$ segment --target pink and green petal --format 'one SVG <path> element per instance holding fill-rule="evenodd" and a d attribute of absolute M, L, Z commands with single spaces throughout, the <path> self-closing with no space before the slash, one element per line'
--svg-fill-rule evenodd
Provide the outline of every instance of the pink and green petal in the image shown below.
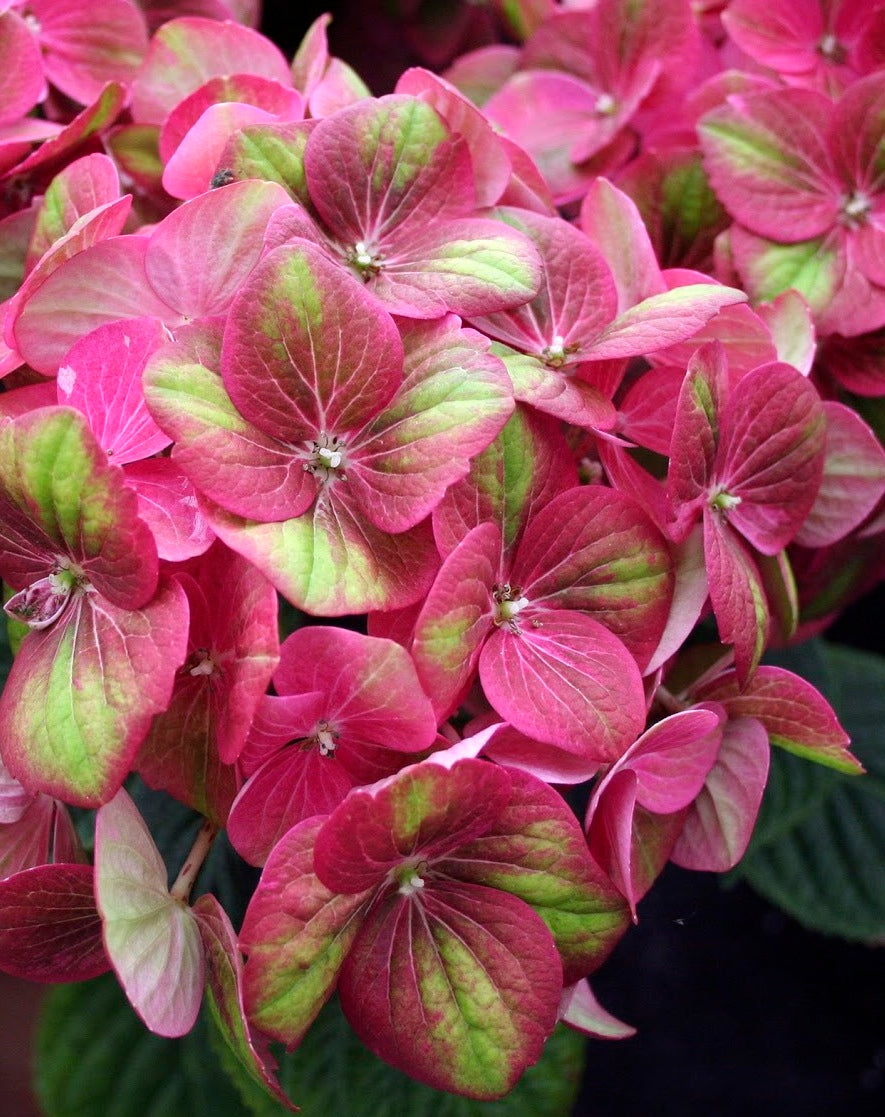
<path fill-rule="evenodd" d="M 175 671 L 184 658 L 187 608 L 184 594 L 176 583 L 167 583 L 142 609 L 119 609 L 95 594 L 81 595 L 58 622 L 43 631 L 32 632 L 21 646 L 0 701 L 4 761 L 12 774 L 28 789 L 44 790 L 76 805 L 95 807 L 111 798 L 127 775 L 154 716 L 165 709 L 171 697 Z"/>
<path fill-rule="evenodd" d="M 239 938 L 240 947 L 248 956 L 243 975 L 243 997 L 249 1024 L 292 1047 L 298 1044 L 334 989 L 343 962 L 363 922 L 370 893 L 343 895 L 330 892 L 313 872 L 313 849 L 324 819 L 314 817 L 292 828 L 272 851 L 257 888 L 249 904 Z"/>
<path fill-rule="evenodd" d="M 392 894 L 370 913 L 343 966 L 339 986 L 342 1008 L 358 1037 L 380 1058 L 429 1086 L 484 1100 L 504 1097 L 527 1067 L 536 1062 L 555 1023 L 562 984 L 560 961 L 546 926 L 528 906 L 514 896 L 477 885 L 451 881 L 430 882 L 415 898 Z"/>
<path fill-rule="evenodd" d="M 234 1057 L 252 1081 L 277 1103 L 292 1113 L 299 1110 L 283 1092 L 276 1077 L 276 1064 L 267 1039 L 252 1031 L 246 1016 L 242 997 L 243 963 L 236 936 L 228 916 L 215 897 L 205 893 L 194 904 L 193 911 L 201 937 L 206 964 L 206 986 L 209 1010 L 221 1035 Z"/>
<path fill-rule="evenodd" d="M 259 515 L 271 522 L 302 515 L 315 500 L 317 484 L 303 468 L 307 457 L 293 452 L 293 447 L 267 434 L 244 418 L 231 401 L 218 370 L 221 363 L 221 326 L 216 320 L 192 324 L 177 331 L 177 339 L 157 352 L 145 370 L 144 383 L 147 406 L 162 429 L 176 442 L 173 460 L 200 492 L 222 504 L 229 511 L 244 515 Z"/>
<path fill-rule="evenodd" d="M 849 774 L 857 774 L 864 769 L 848 749 L 850 740 L 827 701 L 809 682 L 784 669 L 772 666 L 761 666 L 746 686 L 741 687 L 735 673 L 728 672 L 699 689 L 694 697 L 707 701 L 722 702 L 732 718 L 756 718 L 763 724 L 772 743 L 793 753 Z"/>
<path fill-rule="evenodd" d="M 602 1007 L 593 993 L 588 982 L 584 980 L 564 989 L 558 1017 L 567 1025 L 595 1039 L 620 1039 L 629 1038 L 636 1034 L 636 1029 L 618 1019 Z"/>
<path fill-rule="evenodd" d="M 79 864 L 37 865 L 0 881 L 0 970 L 28 980 L 50 983 L 87 980 L 107 971 L 111 967 L 103 946 L 101 921 L 95 903 L 92 866 Z"/>
<path fill-rule="evenodd" d="M 628 497 L 604 486 L 588 485 L 570 489 L 554 498 L 529 521 L 510 573 L 530 602 L 547 607 L 584 611 L 617 634 L 643 668 L 660 641 L 674 591 L 673 563 L 666 540 L 641 508 Z"/>
<path fill-rule="evenodd" d="M 493 630 L 493 589 L 498 580 L 501 563 L 501 537 L 495 524 L 483 523 L 474 527 L 448 555 L 438 573 L 415 623 L 411 652 L 420 678 L 432 700 L 437 717 L 444 720 L 452 712 L 474 680 L 482 644 Z"/>
<path fill-rule="evenodd" d="M 238 517 L 204 501 L 204 510 L 213 530 L 228 545 L 256 565 L 290 603 L 314 615 L 335 616 L 398 608 L 411 604 L 426 594 L 438 567 L 438 557 L 428 521 L 395 536 L 376 529 L 346 495 L 333 492 L 331 497 L 316 501 L 309 513 L 278 523 L 262 523 Z"/>
<path fill-rule="evenodd" d="M 410 873 L 420 872 L 419 864 L 433 864 L 472 840 L 490 831 L 509 800 L 511 780 L 505 769 L 478 759 L 466 758 L 447 768 L 430 761 L 408 767 L 391 777 L 369 788 L 356 788 L 330 816 L 317 837 L 314 855 L 315 872 L 327 887 L 339 892 L 356 893 L 378 886 L 400 873 L 405 881 Z"/>
<path fill-rule="evenodd" d="M 30 268 L 60 239 L 71 230 L 77 221 L 96 209 L 117 200 L 120 195 L 119 175 L 113 160 L 101 153 L 94 153 L 75 160 L 58 173 L 47 188 L 40 206 L 35 227 L 28 246 L 28 264 Z"/>
<path fill-rule="evenodd" d="M 599 389 L 574 377 L 569 377 L 548 366 L 537 357 L 515 353 L 502 356 L 511 380 L 515 399 L 556 418 L 591 431 L 613 429 L 617 421 L 617 413 L 612 403 Z"/>
<path fill-rule="evenodd" d="M 573 813 L 558 792 L 530 774 L 510 768 L 511 794 L 507 807 L 499 815 L 490 832 L 463 845 L 433 868 L 459 880 L 468 881 L 508 892 L 526 902 L 540 915 L 552 934 L 563 963 L 566 984 L 599 968 L 626 930 L 630 920 L 623 899 L 590 855 L 584 835 Z"/>
<path fill-rule="evenodd" d="M 0 570 L 14 589 L 23 588 L 37 578 L 74 563 L 90 586 L 115 606 L 134 609 L 147 603 L 157 585 L 157 558 L 153 539 L 147 526 L 137 517 L 135 495 L 126 488 L 122 471 L 110 463 L 79 412 L 67 407 L 47 407 L 26 413 L 0 429 L 0 530 L 4 551 Z"/>
<path fill-rule="evenodd" d="M 472 330 L 461 330 L 459 319 L 449 316 L 430 323 L 409 323 L 402 328 L 405 355 L 404 382 L 390 403 L 357 437 L 348 454 L 348 484 L 376 527 L 395 532 L 407 530 L 431 513 L 449 487 L 467 474 L 470 460 L 489 446 L 513 411 L 512 389 L 502 362 L 487 352 L 488 342 Z"/>
<path fill-rule="evenodd" d="M 702 506 L 712 481 L 720 439 L 720 424 L 728 387 L 728 368 L 725 348 L 716 340 L 698 350 L 690 362 L 680 391 L 672 435 L 668 481 L 668 491 L 681 522 L 680 536 L 687 534 L 694 516 L 689 513 Z"/>
<path fill-rule="evenodd" d="M 265 433 L 289 443 L 323 434 L 342 435 L 367 423 L 390 401 L 402 381 L 402 343 L 393 321 L 358 281 L 348 276 L 320 250 L 303 240 L 275 249 L 261 261 L 233 302 L 225 331 L 221 370 L 226 387 L 239 411 Z"/>
<path fill-rule="evenodd" d="M 160 559 L 177 562 L 203 554 L 211 545 L 215 536 L 199 508 L 196 491 L 190 480 L 171 458 L 160 457 L 128 464 L 125 470 L 127 485 L 135 491 L 138 501 L 138 515 L 149 527 L 154 537 Z"/>
<path fill-rule="evenodd" d="M 102 920 L 105 948 L 130 1003 L 151 1031 L 168 1037 L 182 1036 L 192 1029 L 200 1008 L 205 980 L 205 965 L 198 926 L 191 909 L 170 894 L 167 884 L 167 871 L 146 824 L 126 791 L 121 788 L 113 799 L 101 808 L 96 816 L 95 863 L 95 896 Z"/>

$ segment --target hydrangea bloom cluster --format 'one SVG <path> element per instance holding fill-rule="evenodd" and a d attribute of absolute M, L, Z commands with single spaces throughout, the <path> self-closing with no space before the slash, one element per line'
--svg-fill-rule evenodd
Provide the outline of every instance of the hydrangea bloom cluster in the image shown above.
<path fill-rule="evenodd" d="M 595 1036 L 628 1032 L 596 1003 L 586 979 L 607 959 L 666 861 L 713 872 L 733 868 L 748 845 L 765 785 L 771 744 L 850 774 L 862 771 L 831 708 L 807 680 L 761 662 L 765 650 L 815 632 L 882 574 L 885 451 L 850 399 L 885 395 L 885 2 L 694 5 L 685 0 L 514 3 L 482 18 L 483 35 L 508 35 L 458 56 L 444 76 L 412 67 L 381 97 L 327 49 L 327 16 L 312 26 L 291 64 L 254 27 L 255 5 L 218 0 L 177 15 L 173 5 L 106 0 L 100 18 L 66 0 L 0 4 L 0 568 L 15 659 L 0 700 L 0 968 L 44 981 L 80 980 L 112 968 L 146 1026 L 167 1037 L 190 1031 L 205 994 L 228 1044 L 255 1080 L 284 1104 L 268 1042 L 298 1045 L 333 992 L 365 1045 L 423 1083 L 479 1099 L 501 1098 L 536 1060 L 558 1019 Z M 151 833 L 124 785 L 133 771 L 205 818 L 194 848 L 171 889 Z M 188 900 L 203 859 L 220 831 L 262 875 L 238 932 L 214 895 Z M 68 808 L 95 813 L 94 852 L 84 853 Z M 566 788 L 587 789 L 583 819 L 566 802 Z M 472 28 L 458 9 L 452 43 Z"/>

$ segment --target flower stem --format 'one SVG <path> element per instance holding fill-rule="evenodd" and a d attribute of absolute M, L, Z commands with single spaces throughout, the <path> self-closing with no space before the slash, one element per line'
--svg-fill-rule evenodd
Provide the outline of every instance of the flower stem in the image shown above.
<path fill-rule="evenodd" d="M 170 891 L 172 897 L 186 904 L 200 869 L 214 842 L 218 832 L 207 818 L 203 823 L 192 847 Z"/>

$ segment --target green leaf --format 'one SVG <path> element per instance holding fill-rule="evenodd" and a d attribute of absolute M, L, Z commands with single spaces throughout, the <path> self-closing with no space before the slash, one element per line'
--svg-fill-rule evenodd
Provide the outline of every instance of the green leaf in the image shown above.
<path fill-rule="evenodd" d="M 281 1057 L 280 1080 L 287 1093 L 298 1103 L 303 1117 L 325 1117 L 332 1112 L 354 1117 L 564 1117 L 570 1112 L 580 1081 L 585 1040 L 575 1032 L 561 1025 L 549 1040 L 541 1060 L 525 1074 L 510 1094 L 496 1102 L 482 1102 L 440 1092 L 421 1084 L 381 1062 L 360 1044 L 349 1028 L 335 998 L 323 1010 L 297 1051 Z M 286 1111 L 255 1088 L 245 1089 L 237 1078 L 243 1097 L 255 1117 L 277 1117 Z M 226 1069 L 233 1074 L 234 1068 L 226 1063 Z"/>
<path fill-rule="evenodd" d="M 39 1023 L 35 1075 L 37 1093 L 46 1117 L 168 1117 L 173 1114 L 191 1117 L 242 1117 L 243 1109 L 238 1093 L 221 1069 L 209 1046 L 207 1025 L 201 1020 L 191 1034 L 180 1040 L 166 1040 L 147 1031 L 129 1005 L 115 977 L 108 975 L 89 982 L 58 986 L 46 998 Z"/>
<path fill-rule="evenodd" d="M 736 872 L 772 902 L 812 929 L 858 941 L 878 941 L 885 937 L 885 750 L 882 746 L 882 725 L 885 720 L 885 657 L 812 640 L 803 646 L 778 653 L 777 662 L 811 681 L 828 698 L 852 739 L 852 749 L 868 770 L 864 776 L 847 776 L 773 749 L 771 773 L 754 839 Z"/>

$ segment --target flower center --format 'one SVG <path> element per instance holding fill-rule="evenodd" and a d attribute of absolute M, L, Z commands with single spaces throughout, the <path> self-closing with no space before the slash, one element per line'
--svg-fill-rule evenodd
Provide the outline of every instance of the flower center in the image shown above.
<path fill-rule="evenodd" d="M 596 116 L 610 116 L 614 115 L 617 109 L 617 103 L 615 99 L 611 94 L 604 92 L 598 96 L 594 108 Z"/>
<path fill-rule="evenodd" d="M 506 625 L 513 631 L 518 631 L 516 617 L 529 603 L 528 599 L 522 595 L 521 587 L 504 583 L 493 586 L 492 596 L 494 604 L 494 622 L 496 626 Z"/>
<path fill-rule="evenodd" d="M 422 874 L 426 874 L 429 865 L 425 859 L 414 863 L 407 863 L 398 867 L 393 872 L 393 881 L 397 886 L 399 894 L 409 897 L 416 895 L 425 887 L 425 880 Z"/>
<path fill-rule="evenodd" d="M 15 594 L 5 603 L 4 610 L 9 616 L 36 630 L 46 629 L 59 618 L 73 596 L 92 592 L 92 588 L 80 566 L 71 562 L 67 556 L 59 556 L 51 573 Z"/>
<path fill-rule="evenodd" d="M 549 345 L 545 346 L 541 351 L 541 358 L 549 367 L 560 368 L 578 349 L 578 345 L 574 343 L 565 346 L 563 335 L 556 334 Z"/>
<path fill-rule="evenodd" d="M 850 227 L 856 227 L 865 223 L 872 208 L 872 203 L 868 196 L 861 191 L 855 191 L 843 198 L 841 205 L 841 216 L 842 222 Z"/>
<path fill-rule="evenodd" d="M 835 64 L 844 64 L 847 59 L 847 50 L 832 32 L 827 32 L 822 37 L 817 45 L 817 50 L 819 54 L 829 61 Z"/>
<path fill-rule="evenodd" d="M 322 757 L 334 757 L 337 744 L 337 738 L 339 735 L 327 721 L 321 721 L 317 725 L 313 735 L 311 739 L 311 743 L 316 744 Z"/>
<path fill-rule="evenodd" d="M 723 490 L 711 494 L 709 502 L 710 507 L 717 511 L 725 518 L 727 518 L 728 512 L 739 505 L 742 499 L 741 497 L 730 494 Z"/>
<path fill-rule="evenodd" d="M 205 648 L 198 648 L 194 653 L 190 661 L 192 665 L 188 668 L 188 672 L 192 677 L 207 676 L 211 676 L 218 671 L 218 666 L 210 650 Z"/>
<path fill-rule="evenodd" d="M 380 273 L 384 263 L 384 259 L 382 255 L 376 252 L 364 241 L 357 241 L 346 254 L 347 262 L 356 269 L 365 282 Z"/>
<path fill-rule="evenodd" d="M 336 479 L 346 480 L 345 471 L 344 443 L 336 436 L 329 436 L 326 432 L 322 432 L 317 440 L 308 443 L 308 456 L 303 466 L 304 470 L 310 473 L 323 483 L 327 484 Z"/>

